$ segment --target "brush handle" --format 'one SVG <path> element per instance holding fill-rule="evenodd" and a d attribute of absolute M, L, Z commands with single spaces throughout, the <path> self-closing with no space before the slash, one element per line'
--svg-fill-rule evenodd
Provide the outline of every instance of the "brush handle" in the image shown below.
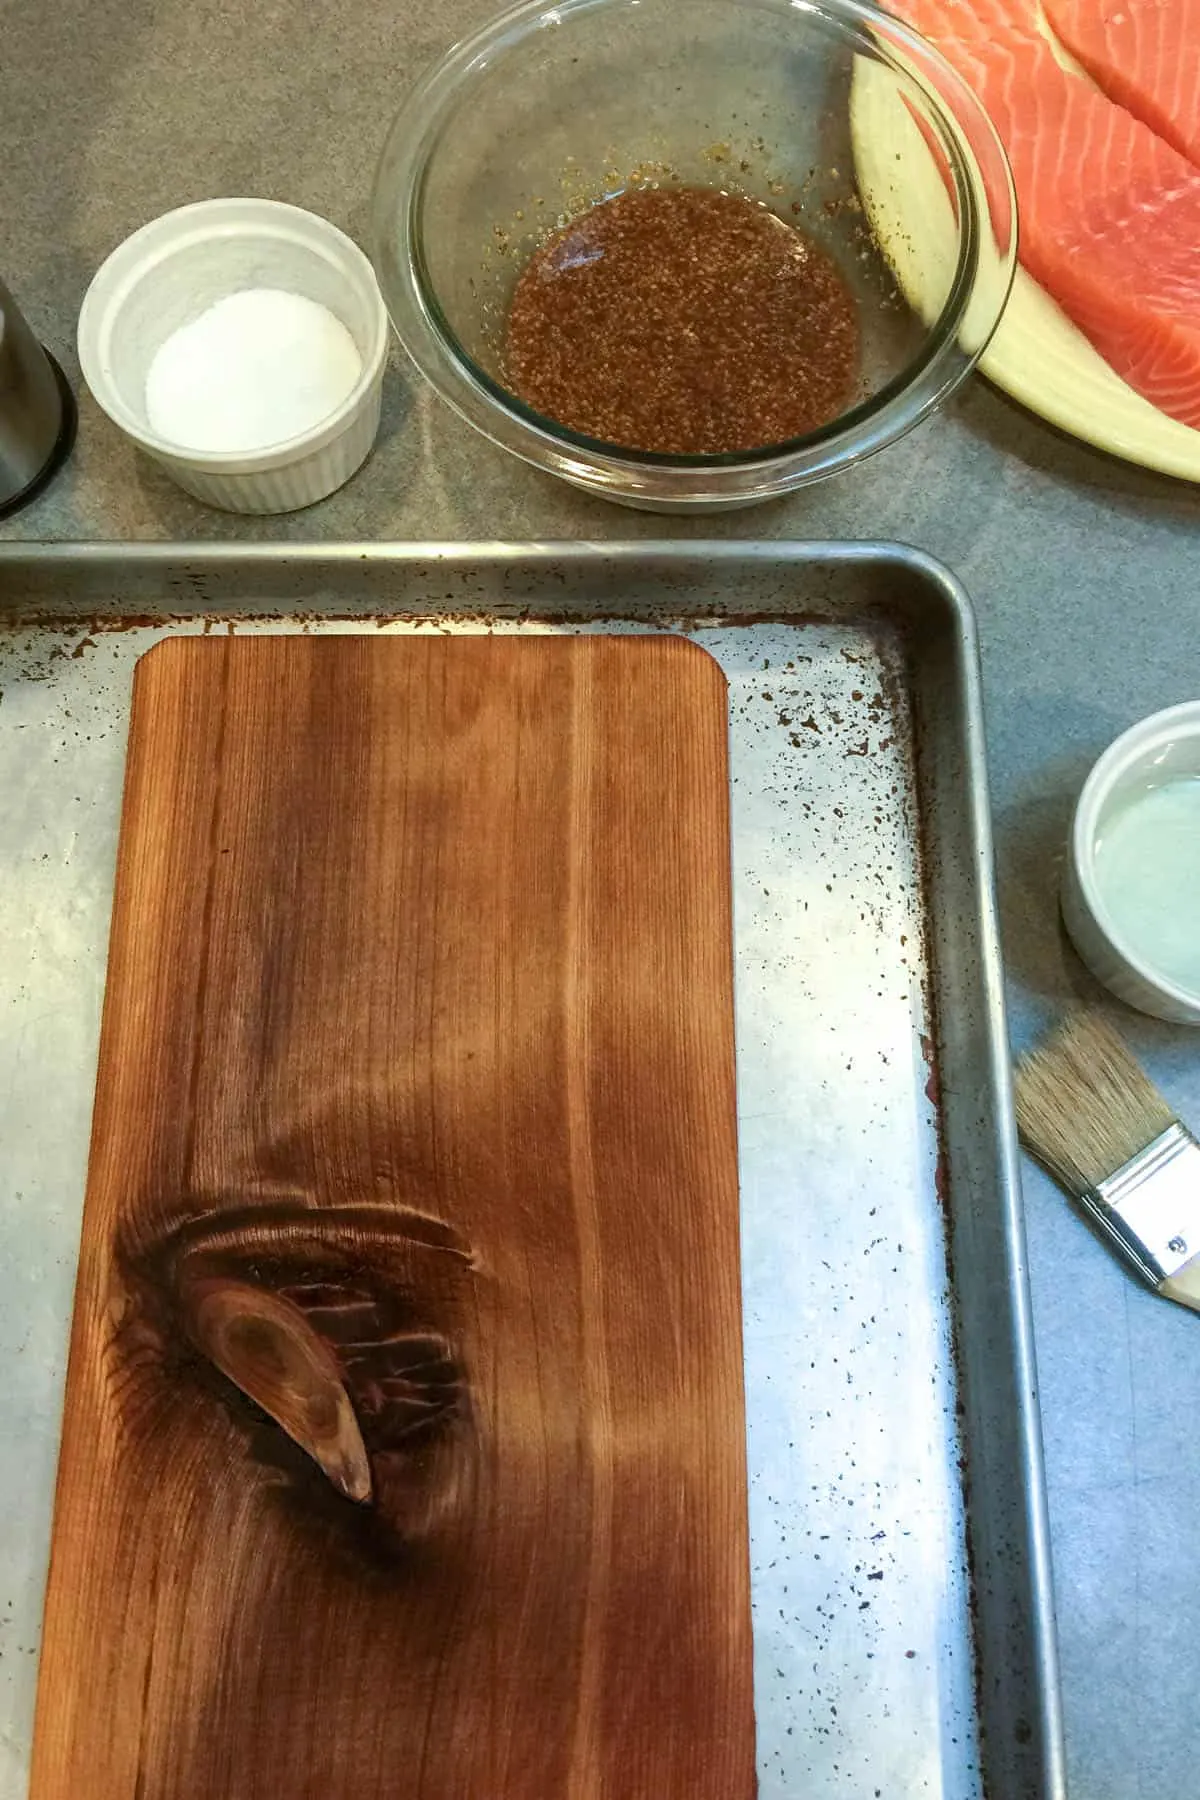
<path fill-rule="evenodd" d="M 1191 1259 L 1175 1275 L 1164 1280 L 1157 1291 L 1163 1296 L 1200 1312 L 1200 1253 Z"/>

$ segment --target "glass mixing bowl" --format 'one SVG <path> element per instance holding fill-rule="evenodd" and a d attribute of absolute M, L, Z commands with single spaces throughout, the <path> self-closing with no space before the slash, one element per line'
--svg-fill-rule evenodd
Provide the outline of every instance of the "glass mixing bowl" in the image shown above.
<path fill-rule="evenodd" d="M 1016 259 L 1016 211 L 1011 176 L 996 131 L 966 85 L 918 34 L 859 0 L 525 0 L 455 47 L 421 79 L 394 122 L 379 165 L 373 199 L 373 249 L 381 288 L 398 336 L 418 368 L 462 416 L 501 447 L 589 491 L 645 509 L 684 510 L 735 507 L 776 496 L 857 462 L 910 430 L 963 380 L 988 342 L 1008 296 Z M 728 455 L 660 455 L 581 437 L 528 407 L 505 386 L 502 346 L 513 287 L 531 253 L 560 223 L 636 182 L 675 182 L 723 188 L 761 201 L 817 239 L 835 258 L 858 304 L 863 354 L 856 390 L 843 413 L 804 437 Z M 921 283 L 902 294 L 885 253 L 888 229 L 921 240 Z M 915 160 L 923 164 L 923 180 L 910 180 Z M 871 164 L 870 188 L 855 170 Z"/>

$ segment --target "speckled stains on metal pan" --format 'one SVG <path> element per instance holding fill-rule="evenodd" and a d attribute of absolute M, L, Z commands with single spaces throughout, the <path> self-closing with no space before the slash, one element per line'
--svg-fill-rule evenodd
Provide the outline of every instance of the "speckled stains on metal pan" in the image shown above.
<path fill-rule="evenodd" d="M 928 559 L 895 546 L 700 545 L 0 548 L 0 833 L 7 875 L 0 892 L 0 1085 L 15 1121 L 0 1172 L 0 1350 L 7 1371 L 0 1430 L 22 1433 L 21 1465 L 0 1466 L 2 1649 L 36 1646 L 91 1097 L 132 668 L 141 651 L 169 631 L 686 629 L 722 663 L 730 688 L 744 1277 L 759 1760 L 763 1799 L 1062 1800 L 1063 1780 L 1046 1534 L 994 911 L 976 654 L 969 606 L 951 577 Z M 36 1658 L 4 1654 L 0 1673 L 0 1800 L 23 1796 Z"/>

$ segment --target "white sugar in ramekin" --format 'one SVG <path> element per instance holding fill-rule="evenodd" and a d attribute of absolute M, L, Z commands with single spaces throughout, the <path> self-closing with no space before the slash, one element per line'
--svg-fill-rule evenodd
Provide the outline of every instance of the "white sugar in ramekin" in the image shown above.
<path fill-rule="evenodd" d="M 233 198 L 206 201 L 176 209 L 144 226 L 109 255 L 90 285 L 80 314 L 78 340 L 81 368 L 92 394 L 109 417 L 192 495 L 214 506 L 247 514 L 297 510 L 327 496 L 349 479 L 367 457 L 378 431 L 383 371 L 388 347 L 388 322 L 371 265 L 355 244 L 332 224 L 302 209 L 270 200 Z M 146 376 L 156 353 L 170 336 L 230 293 L 261 287 L 279 288 L 311 299 L 339 319 L 354 339 L 363 363 L 360 377 L 341 405 L 310 429 L 252 452 L 197 451 L 155 433 L 146 415 Z"/>

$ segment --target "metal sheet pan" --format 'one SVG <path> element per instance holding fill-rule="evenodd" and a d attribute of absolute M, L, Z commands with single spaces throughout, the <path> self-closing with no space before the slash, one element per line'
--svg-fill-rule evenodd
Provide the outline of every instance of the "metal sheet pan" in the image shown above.
<path fill-rule="evenodd" d="M 1064 1792 L 1048 1552 L 996 929 L 977 658 L 969 605 L 951 576 L 925 556 L 893 545 L 715 544 L 517 546 L 0 546 L 0 1359 L 0 1800 L 24 1796 L 68 1326 L 84 1176 L 132 668 L 138 655 L 169 630 L 688 630 L 721 661 L 730 683 L 745 1319 L 759 1760 L 762 1800 L 976 1800 L 1058 1800 Z"/>

